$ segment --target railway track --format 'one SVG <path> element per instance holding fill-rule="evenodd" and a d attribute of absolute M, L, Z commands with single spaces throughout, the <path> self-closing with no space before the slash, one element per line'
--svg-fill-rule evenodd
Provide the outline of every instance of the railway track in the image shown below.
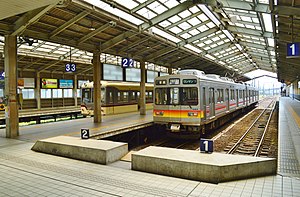
<path fill-rule="evenodd" d="M 228 154 L 239 154 L 257 156 L 264 156 L 262 155 L 268 156 L 270 148 L 269 144 L 271 140 L 271 136 L 267 134 L 267 133 L 274 110 L 276 101 L 275 100 L 271 100 L 268 105 L 253 122 L 251 125 L 241 137 L 233 139 L 232 142 L 227 145 L 224 150 Z"/>

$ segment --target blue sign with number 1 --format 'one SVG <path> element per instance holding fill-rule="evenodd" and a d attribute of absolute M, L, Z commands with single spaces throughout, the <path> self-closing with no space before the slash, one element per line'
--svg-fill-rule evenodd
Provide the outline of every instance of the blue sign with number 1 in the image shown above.
<path fill-rule="evenodd" d="M 213 151 L 213 140 L 206 139 L 202 139 L 201 137 L 200 142 L 200 150 L 201 152 L 212 153 Z"/>
<path fill-rule="evenodd" d="M 287 58 L 300 57 L 300 43 L 288 43 L 287 46 Z"/>

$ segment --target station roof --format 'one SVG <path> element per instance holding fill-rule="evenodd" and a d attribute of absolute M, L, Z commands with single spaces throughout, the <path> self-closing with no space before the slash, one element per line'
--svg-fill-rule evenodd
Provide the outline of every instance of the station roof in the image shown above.
<path fill-rule="evenodd" d="M 93 52 L 101 52 L 101 62 L 115 63 L 120 64 L 122 57 L 130 57 L 137 61 L 144 60 L 149 65 L 156 65 L 175 68 L 194 68 L 208 72 L 246 80 L 244 74 L 254 70 L 260 69 L 277 73 L 279 79 L 289 83 L 296 79 L 300 71 L 300 59 L 286 59 L 286 43 L 300 41 L 300 0 L 289 1 L 285 0 L 278 2 L 271 0 L 168 0 L 75 0 L 61 1 L 40 1 L 41 5 L 30 11 L 26 7 L 27 1 L 4 1 L 8 4 L 0 7 L 0 12 L 10 9 L 14 11 L 12 4 L 18 7 L 24 8 L 24 12 L 18 10 L 5 16 L 0 15 L 0 35 L 10 34 L 18 35 L 19 68 L 25 70 L 29 69 L 52 72 L 64 72 L 62 64 L 69 61 L 71 53 L 71 61 L 77 62 L 79 74 L 89 74 L 93 72 L 91 61 Z M 0 52 L 3 47 L 3 37 L 0 37 Z"/>

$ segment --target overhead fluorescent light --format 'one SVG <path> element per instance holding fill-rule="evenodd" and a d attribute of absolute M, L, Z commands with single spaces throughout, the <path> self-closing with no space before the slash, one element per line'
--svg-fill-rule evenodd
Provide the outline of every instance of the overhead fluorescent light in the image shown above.
<path fill-rule="evenodd" d="M 206 15 L 208 17 L 219 27 L 221 23 L 217 17 L 209 10 L 211 9 L 208 9 L 206 5 L 201 4 L 199 5 L 198 5 L 201 9 Z"/>
<path fill-rule="evenodd" d="M 231 33 L 227 30 L 222 30 L 222 31 L 232 42 L 234 39 L 234 38 Z"/>

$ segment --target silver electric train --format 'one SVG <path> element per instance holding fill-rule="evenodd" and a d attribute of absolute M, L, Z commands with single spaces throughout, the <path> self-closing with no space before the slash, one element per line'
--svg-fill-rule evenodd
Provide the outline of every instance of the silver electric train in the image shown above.
<path fill-rule="evenodd" d="M 153 117 L 154 123 L 165 126 L 167 130 L 181 134 L 185 134 L 189 135 L 194 134 L 199 137 L 201 133 L 204 134 L 208 130 L 215 128 L 223 124 L 247 108 L 253 107 L 257 104 L 259 97 L 257 89 L 244 83 L 236 83 L 231 79 L 212 74 L 206 74 L 202 71 L 191 69 L 193 70 L 183 70 L 179 72 L 179 74 L 157 77 L 155 80 L 154 89 L 154 96 Z"/>

